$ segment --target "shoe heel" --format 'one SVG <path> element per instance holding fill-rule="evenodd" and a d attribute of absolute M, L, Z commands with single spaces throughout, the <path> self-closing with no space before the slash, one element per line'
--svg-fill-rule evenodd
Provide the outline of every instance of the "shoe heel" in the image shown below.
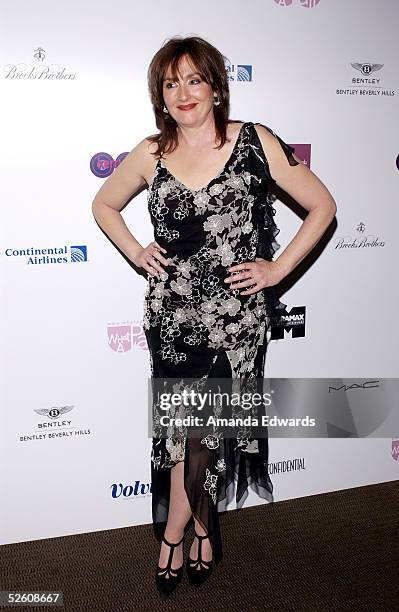
<path fill-rule="evenodd" d="M 185 536 L 177 543 L 171 543 L 166 540 L 164 535 L 161 540 L 170 547 L 169 558 L 166 567 L 160 567 L 158 564 L 155 574 L 155 580 L 158 591 L 164 595 L 168 595 L 173 592 L 181 580 L 183 573 L 183 563 L 178 569 L 171 569 L 172 560 L 175 548 L 181 544 L 184 540 Z"/>

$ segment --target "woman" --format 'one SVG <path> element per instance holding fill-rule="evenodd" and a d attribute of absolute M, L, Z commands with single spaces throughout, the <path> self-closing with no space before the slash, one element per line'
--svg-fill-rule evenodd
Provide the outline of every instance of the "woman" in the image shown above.
<path fill-rule="evenodd" d="M 93 212 L 97 222 L 129 259 L 149 274 L 145 301 L 144 326 L 150 353 L 153 379 L 187 377 L 202 381 L 212 378 L 244 380 L 263 377 L 267 330 L 271 316 L 281 308 L 273 289 L 315 246 L 334 217 L 336 208 L 333 198 L 321 181 L 293 155 L 295 151 L 264 125 L 229 120 L 229 92 L 224 55 L 200 37 L 176 38 L 166 42 L 153 58 L 148 71 L 149 90 L 159 133 L 140 142 L 101 187 L 93 202 Z M 198 585 L 211 575 L 213 563 L 222 560 L 222 549 L 218 513 L 222 503 L 230 501 L 235 474 L 237 479 L 237 504 L 242 506 L 249 485 L 264 499 L 272 501 L 272 485 L 268 473 L 268 438 L 242 435 L 232 438 L 213 436 L 195 437 L 154 435 L 152 450 L 152 504 L 154 533 L 162 543 L 155 581 L 160 592 L 169 594 L 182 578 L 184 534 L 193 523 L 195 534 L 186 564 L 190 583 Z M 269 190 L 275 182 L 309 212 L 296 235 L 280 256 L 273 262 L 278 230 L 273 219 L 273 197 Z M 143 248 L 128 230 L 120 213 L 127 200 L 143 186 L 148 187 L 148 204 L 155 240 Z"/>

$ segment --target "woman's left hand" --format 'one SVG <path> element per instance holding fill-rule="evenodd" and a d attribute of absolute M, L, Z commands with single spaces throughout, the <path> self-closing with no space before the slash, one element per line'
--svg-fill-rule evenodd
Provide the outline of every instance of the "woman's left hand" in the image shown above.
<path fill-rule="evenodd" d="M 240 291 L 240 295 L 249 295 L 254 294 L 264 288 L 278 284 L 285 275 L 282 271 L 277 261 L 270 261 L 260 258 L 256 258 L 255 262 L 246 262 L 229 267 L 228 272 L 234 273 L 224 279 L 224 283 L 230 283 L 230 289 L 244 289 L 243 291 Z M 246 289 L 243 288 L 253 286 L 251 289 Z"/>

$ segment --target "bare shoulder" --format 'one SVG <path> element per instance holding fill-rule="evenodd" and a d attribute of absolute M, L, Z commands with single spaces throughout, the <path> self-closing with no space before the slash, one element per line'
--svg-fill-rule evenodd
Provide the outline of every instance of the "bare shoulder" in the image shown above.
<path fill-rule="evenodd" d="M 143 146 L 145 146 L 147 151 L 147 154 L 149 154 L 151 158 L 154 158 L 154 154 L 156 153 L 158 147 L 157 143 L 149 139 L 153 137 L 153 135 L 146 137 L 142 142 L 144 143 Z"/>
<path fill-rule="evenodd" d="M 302 162 L 283 141 L 281 141 L 277 135 L 271 128 L 267 129 L 264 125 L 254 124 L 254 127 L 257 133 L 267 160 L 271 169 L 275 169 L 275 174 L 278 175 L 281 170 L 285 170 L 287 165 L 287 158 L 288 156 L 297 162 L 297 164 L 294 162 L 289 165 L 294 168 L 297 165 L 304 165 Z"/>
<path fill-rule="evenodd" d="M 132 195 L 148 184 L 155 169 L 156 162 L 154 158 L 151 154 L 151 144 L 146 137 L 134 146 L 103 184 L 96 195 L 95 200 L 104 202 L 109 206 L 120 211 Z"/>
<path fill-rule="evenodd" d="M 132 176 L 141 177 L 142 181 L 148 182 L 148 179 L 155 167 L 156 161 L 152 153 L 155 152 L 156 148 L 155 144 L 146 137 L 137 143 L 128 154 L 120 165 L 119 167 L 124 171 L 124 174 Z"/>
<path fill-rule="evenodd" d="M 281 148 L 276 136 L 262 125 L 258 124 L 254 124 L 254 127 L 257 133 L 266 154 L 271 153 L 272 155 L 276 154 L 278 155 L 280 151 L 278 150 Z"/>
<path fill-rule="evenodd" d="M 151 141 L 150 136 L 143 139 L 135 145 L 131 152 L 132 156 L 138 161 L 145 165 L 150 161 L 154 159 L 154 154 L 157 148 L 156 143 Z"/>

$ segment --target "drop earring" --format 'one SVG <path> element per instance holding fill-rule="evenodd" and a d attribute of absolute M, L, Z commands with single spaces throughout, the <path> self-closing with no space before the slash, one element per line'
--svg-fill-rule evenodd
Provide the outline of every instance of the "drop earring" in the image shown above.
<path fill-rule="evenodd" d="M 221 102 L 220 101 L 219 97 L 218 96 L 214 96 L 213 101 L 214 101 L 214 105 L 217 106 L 219 106 Z"/>
<path fill-rule="evenodd" d="M 168 111 L 165 104 L 164 103 L 163 112 L 166 114 L 168 114 Z"/>

